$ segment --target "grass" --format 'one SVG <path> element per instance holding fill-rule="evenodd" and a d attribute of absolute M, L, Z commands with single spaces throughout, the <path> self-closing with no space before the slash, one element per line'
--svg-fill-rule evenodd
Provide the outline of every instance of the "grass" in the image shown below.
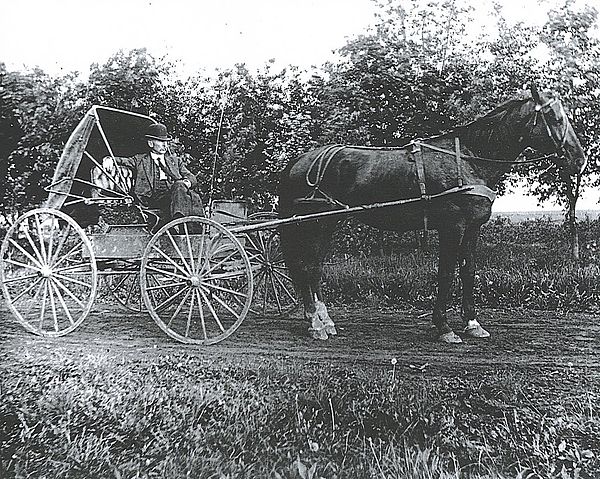
<path fill-rule="evenodd" d="M 600 222 L 588 220 L 580 223 L 581 260 L 571 260 L 567 236 L 562 224 L 545 219 L 512 223 L 506 218 L 500 217 L 484 226 L 480 243 L 476 252 L 477 273 L 475 287 L 475 300 L 477 305 L 498 308 L 520 307 L 529 309 L 597 312 L 600 298 Z M 346 224 L 339 234 L 332 258 L 326 266 L 324 272 L 325 285 L 329 300 L 339 303 L 371 303 L 393 305 L 408 305 L 426 309 L 432 309 L 437 289 L 437 238 L 434 231 L 430 236 L 430 249 L 424 250 L 416 247 L 414 234 L 396 235 L 387 232 L 383 236 L 363 226 L 358 231 L 363 237 L 352 237 Z M 454 304 L 460 303 L 460 281 L 456 280 L 453 291 Z M 382 252 L 362 258 L 357 251 Z"/>
<path fill-rule="evenodd" d="M 68 355 L 56 352 L 45 354 L 24 354 L 22 360 L 3 371 L 1 382 L 0 427 L 0 477 L 91 478 L 269 477 L 278 478 L 420 478 L 597 477 L 600 472 L 600 421 L 597 408 L 599 384 L 585 375 L 567 370 L 553 372 L 552 378 L 538 370 L 520 371 L 499 368 L 494 371 L 448 374 L 424 370 L 404 372 L 387 363 L 368 368 L 347 368 L 289 359 L 207 360 L 182 353 L 134 359 L 118 354 L 95 354 L 71 360 Z M 575 398 L 569 391 L 585 391 Z"/>

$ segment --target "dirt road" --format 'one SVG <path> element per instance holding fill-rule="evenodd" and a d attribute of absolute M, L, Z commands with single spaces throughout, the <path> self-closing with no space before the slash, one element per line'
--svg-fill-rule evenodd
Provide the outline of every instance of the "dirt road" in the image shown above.
<path fill-rule="evenodd" d="M 17 357 L 25 351 L 34 352 L 60 351 L 75 360 L 77 356 L 102 351 L 133 356 L 185 351 L 189 355 L 207 358 L 293 357 L 298 357 L 313 361 L 329 361 L 340 365 L 389 363 L 391 358 L 396 358 L 402 367 L 417 367 L 426 364 L 442 371 L 485 368 L 491 365 L 520 368 L 587 368 L 594 375 L 600 374 L 600 325 L 596 316 L 586 314 L 526 311 L 481 310 L 479 319 L 492 335 L 486 340 L 465 339 L 462 345 L 437 344 L 431 337 L 429 317 L 424 311 L 379 310 L 372 308 L 331 308 L 330 312 L 338 328 L 338 337 L 320 342 L 306 337 L 306 326 L 298 314 L 284 319 L 248 317 L 234 335 L 217 345 L 202 347 L 183 345 L 166 336 L 147 314 L 134 314 L 112 305 L 98 304 L 78 330 L 65 337 L 52 339 L 41 338 L 27 333 L 14 319 L 4 306 L 0 307 L 0 352 L 5 366 L 9 367 L 11 357 Z M 458 331 L 459 320 L 456 316 L 451 322 Z"/>

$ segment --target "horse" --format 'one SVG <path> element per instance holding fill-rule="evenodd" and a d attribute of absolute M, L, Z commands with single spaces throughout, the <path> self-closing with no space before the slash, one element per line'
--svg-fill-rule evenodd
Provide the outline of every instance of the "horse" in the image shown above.
<path fill-rule="evenodd" d="M 586 156 L 560 101 L 553 92 L 540 92 L 532 85 L 529 97 L 510 99 L 483 116 L 440 135 L 412 141 L 402 147 L 369 147 L 338 145 L 326 145 L 304 153 L 289 162 L 281 173 L 279 188 L 279 213 L 281 218 L 293 218 L 320 212 L 349 209 L 354 212 L 357 206 L 384 203 L 382 207 L 356 213 L 355 218 L 370 226 L 390 231 L 437 230 L 439 237 L 438 274 L 438 290 L 432 314 L 434 337 L 444 343 L 462 343 L 462 337 L 486 338 L 490 335 L 478 321 L 474 303 L 475 253 L 481 226 L 489 220 L 498 182 L 515 165 L 524 149 L 532 148 L 543 156 L 534 161 L 549 158 L 564 171 L 571 175 L 582 172 L 586 163 Z M 309 333 L 313 338 L 323 340 L 338 333 L 324 302 L 321 284 L 323 262 L 341 213 L 321 217 L 313 221 L 290 222 L 280 227 L 281 248 L 294 286 L 303 301 L 305 319 L 310 322 Z M 461 335 L 454 333 L 447 318 L 447 309 L 457 261 L 462 285 L 461 317 L 465 325 Z"/>

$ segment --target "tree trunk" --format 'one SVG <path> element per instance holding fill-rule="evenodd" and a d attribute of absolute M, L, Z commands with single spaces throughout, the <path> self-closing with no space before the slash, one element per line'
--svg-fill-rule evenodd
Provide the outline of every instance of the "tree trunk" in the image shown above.
<path fill-rule="evenodd" d="M 572 257 L 575 261 L 580 259 L 579 250 L 579 239 L 577 226 L 576 221 L 575 201 L 569 201 L 569 207 L 567 220 L 568 222 L 570 241 L 570 245 Z"/>
<path fill-rule="evenodd" d="M 581 174 L 578 174 L 574 185 L 570 176 L 567 180 L 567 189 L 568 209 L 566 218 L 568 226 L 569 232 L 570 246 L 572 259 L 576 260 L 580 260 L 579 239 L 576 218 L 576 203 L 580 192 L 581 178 Z"/>

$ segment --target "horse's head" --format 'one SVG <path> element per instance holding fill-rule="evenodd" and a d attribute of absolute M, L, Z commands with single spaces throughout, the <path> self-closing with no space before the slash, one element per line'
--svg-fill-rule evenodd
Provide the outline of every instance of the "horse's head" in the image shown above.
<path fill-rule="evenodd" d="M 529 119 L 527 124 L 530 134 L 529 142 L 530 146 L 543 153 L 558 153 L 560 160 L 572 175 L 583 171 L 587 161 L 586 155 L 574 130 L 562 104 L 558 98 L 544 94 L 540 94 L 535 86 L 531 86 L 532 97 L 527 103 L 531 108 L 528 112 Z"/>

